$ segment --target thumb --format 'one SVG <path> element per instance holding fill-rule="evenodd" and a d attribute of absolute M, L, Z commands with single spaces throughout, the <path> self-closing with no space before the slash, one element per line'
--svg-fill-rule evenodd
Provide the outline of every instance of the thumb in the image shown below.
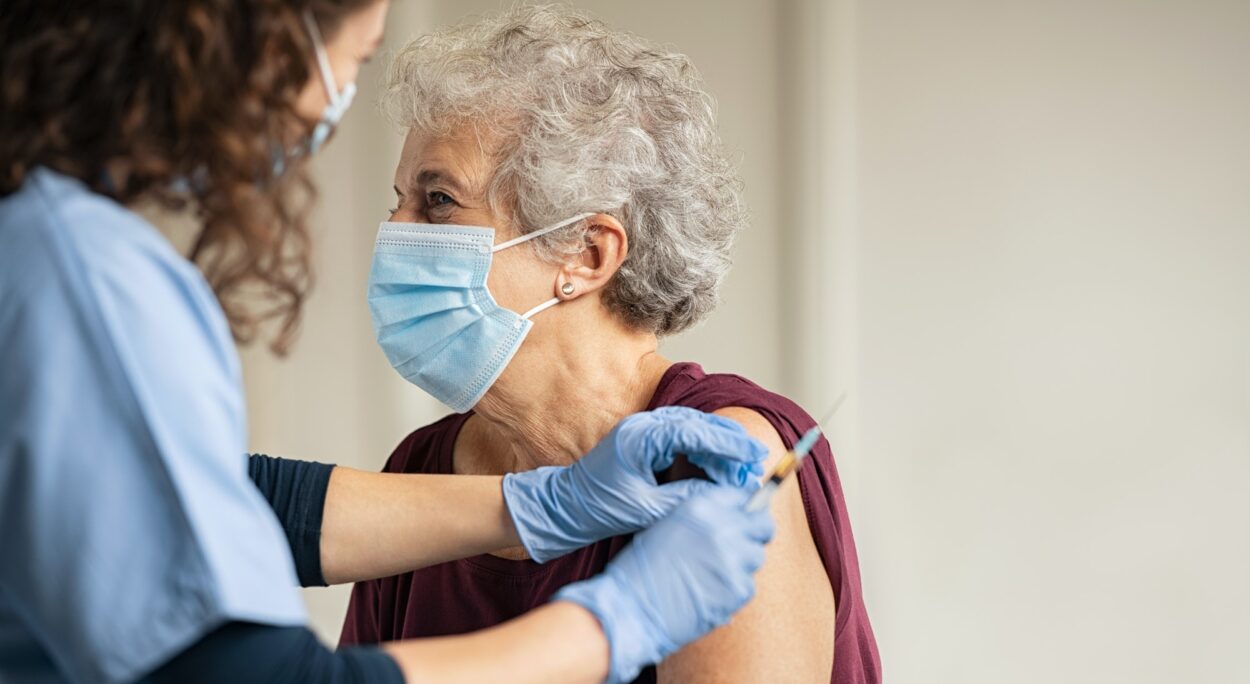
<path fill-rule="evenodd" d="M 752 491 L 744 488 L 708 483 L 713 485 L 705 490 L 706 494 L 705 499 L 711 502 L 716 506 L 736 514 L 741 511 L 753 495 Z"/>
<path fill-rule="evenodd" d="M 699 479 L 688 479 L 665 484 L 658 487 L 658 504 L 664 508 L 663 515 L 667 515 L 675 508 L 688 499 L 702 495 L 717 487 L 715 483 Z"/>

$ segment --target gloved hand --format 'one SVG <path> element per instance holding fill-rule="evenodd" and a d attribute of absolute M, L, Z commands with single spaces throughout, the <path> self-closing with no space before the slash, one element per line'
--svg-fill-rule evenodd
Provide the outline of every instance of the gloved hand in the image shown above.
<path fill-rule="evenodd" d="M 504 498 L 524 547 L 536 562 L 544 562 L 601 539 L 629 533 L 649 527 L 694 493 L 712 485 L 704 480 L 686 480 L 658 486 L 654 472 L 671 466 L 676 453 L 685 453 L 691 463 L 704 469 L 714 482 L 752 489 L 757 487 L 767 449 L 732 420 L 686 407 L 667 407 L 626 417 L 587 455 L 570 466 L 551 466 L 505 476 L 503 483 Z"/>
<path fill-rule="evenodd" d="M 743 508 L 750 495 L 746 489 L 714 486 L 679 506 L 671 515 L 635 537 L 631 544 L 613 559 L 601 575 L 562 588 L 553 599 L 575 602 L 596 615 L 608 639 L 611 655 L 609 683 L 632 681 L 643 667 L 659 661 L 723 623 L 754 595 L 754 574 L 764 562 L 764 545 L 773 537 L 773 522 L 767 509 L 749 513 Z"/>

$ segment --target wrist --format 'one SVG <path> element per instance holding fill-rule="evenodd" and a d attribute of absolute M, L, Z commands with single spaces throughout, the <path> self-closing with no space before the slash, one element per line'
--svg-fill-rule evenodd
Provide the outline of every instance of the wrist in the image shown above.
<path fill-rule="evenodd" d="M 569 532 L 577 529 L 565 508 L 570 499 L 566 467 L 548 466 L 528 471 L 508 474 L 503 478 L 503 493 L 507 510 L 521 543 L 535 562 L 544 563 L 586 544 Z"/>
<path fill-rule="evenodd" d="M 657 662 L 677 648 L 659 642 L 667 639 L 661 629 L 643 616 L 643 606 L 628 588 L 615 580 L 610 570 L 593 578 L 565 586 L 552 599 L 557 602 L 568 602 L 580 606 L 596 619 L 608 644 L 610 665 L 607 683 L 612 684 L 633 681 L 644 666 Z"/>
<path fill-rule="evenodd" d="M 598 617 L 585 607 L 575 602 L 563 600 L 555 600 L 535 612 L 550 611 L 559 627 L 547 631 L 551 634 L 558 633 L 565 635 L 561 640 L 565 650 L 572 646 L 572 651 L 577 654 L 580 665 L 576 668 L 581 675 L 596 682 L 610 682 L 611 670 L 611 656 L 610 643 Z"/>

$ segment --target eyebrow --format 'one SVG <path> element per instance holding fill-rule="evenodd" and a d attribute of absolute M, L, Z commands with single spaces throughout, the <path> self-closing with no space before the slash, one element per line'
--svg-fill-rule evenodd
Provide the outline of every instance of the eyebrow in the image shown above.
<path fill-rule="evenodd" d="M 451 190 L 459 194 L 464 194 L 466 189 L 453 177 L 449 174 L 438 170 L 424 170 L 417 174 L 416 179 L 417 185 L 421 186 L 436 185 L 434 184 L 447 186 Z"/>

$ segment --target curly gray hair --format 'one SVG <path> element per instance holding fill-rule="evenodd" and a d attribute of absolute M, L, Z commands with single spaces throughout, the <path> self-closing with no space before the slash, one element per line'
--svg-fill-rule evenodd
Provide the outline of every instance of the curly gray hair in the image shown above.
<path fill-rule="evenodd" d="M 726 156 L 716 129 L 714 104 L 689 58 L 633 35 L 611 29 L 570 7 L 520 6 L 418 38 L 401 50 L 388 69 L 382 108 L 398 126 L 442 135 L 467 123 L 504 141 L 487 196 L 494 207 L 508 202 L 517 232 L 525 233 L 583 211 L 613 214 L 626 228 L 630 246 L 627 259 L 606 289 L 604 303 L 632 327 L 665 335 L 683 331 L 706 316 L 717 304 L 719 286 L 728 270 L 733 239 L 746 222 L 737 172 Z M 577 230 L 557 231 L 532 242 L 542 257 L 555 260 L 583 249 L 585 224 Z"/>

